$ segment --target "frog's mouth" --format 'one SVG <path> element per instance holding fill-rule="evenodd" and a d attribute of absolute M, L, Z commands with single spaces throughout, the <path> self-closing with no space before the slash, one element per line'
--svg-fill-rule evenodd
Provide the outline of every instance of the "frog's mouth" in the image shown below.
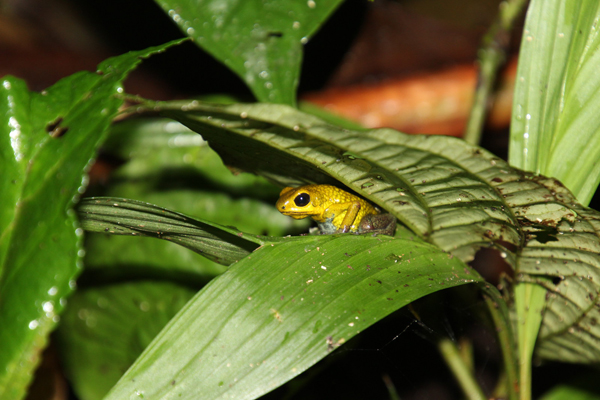
<path fill-rule="evenodd" d="M 291 217 L 295 219 L 303 219 L 308 217 L 312 217 L 314 216 L 305 212 L 295 211 L 288 211 L 284 209 L 280 209 L 279 211 L 283 214 L 287 216 Z"/>

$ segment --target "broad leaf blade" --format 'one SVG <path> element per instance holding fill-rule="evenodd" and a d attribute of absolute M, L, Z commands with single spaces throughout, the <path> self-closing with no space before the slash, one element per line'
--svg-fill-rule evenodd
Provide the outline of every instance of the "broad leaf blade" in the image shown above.
<path fill-rule="evenodd" d="M 133 197 L 122 193 L 135 184 L 139 190 L 144 190 L 148 193 L 161 192 L 178 189 L 203 189 L 222 192 L 237 197 L 249 197 L 263 199 L 277 197 L 280 190 L 261 177 L 245 174 L 234 174 L 224 165 L 219 157 L 200 136 L 183 125 L 168 119 L 129 119 L 114 125 L 106 142 L 103 146 L 103 153 L 126 162 L 113 172 L 114 181 L 103 195 L 117 197 Z"/>
<path fill-rule="evenodd" d="M 581 362 L 596 363 L 600 358 L 600 329 L 597 325 L 600 315 L 598 308 L 600 269 L 600 247 L 598 240 L 600 229 L 600 216 L 593 210 L 572 207 L 578 213 L 565 215 L 556 226 L 556 233 L 553 239 L 545 244 L 537 243 L 529 245 L 523 252 L 519 265 L 522 272 L 533 278 L 535 282 L 546 288 L 546 307 L 538 340 L 537 354 L 545 358 L 573 362 Z"/>
<path fill-rule="evenodd" d="M 121 82 L 140 61 L 140 57 L 146 57 L 171 45 L 162 46 L 113 58 L 100 65 L 98 73 L 81 72 L 64 79 L 41 94 L 28 92 L 24 84 L 15 78 L 4 77 L 0 98 L 4 119 L 0 133 L 2 144 L 2 173 L 0 177 L 4 210 L 0 216 L 0 340 L 2 347 L 0 354 L 0 397 L 17 399 L 23 396 L 48 335 L 55 325 L 65 303 L 66 296 L 74 290 L 74 280 L 81 266 L 81 243 L 82 230 L 78 228 L 71 206 L 85 187 L 84 171 L 122 102 L 117 96 L 122 90 Z"/>
<path fill-rule="evenodd" d="M 566 0 L 536 1 L 530 4 L 521 47 L 514 100 L 514 106 L 511 127 L 510 159 L 511 165 L 558 178 L 572 191 L 583 204 L 588 204 L 600 181 L 600 165 L 596 162 L 600 156 L 600 115 L 597 111 L 600 106 L 600 77 L 597 72 L 600 67 L 600 55 L 596 50 L 600 45 L 600 37 L 597 32 L 597 22 L 600 17 L 600 6 L 597 1 L 587 0 L 574 2 Z"/>
<path fill-rule="evenodd" d="M 389 129 L 358 131 L 336 128 L 315 117 L 284 106 L 268 105 L 237 105 L 218 107 L 196 103 L 185 105 L 176 102 L 159 104 L 158 109 L 164 114 L 179 120 L 201 134 L 209 143 L 230 165 L 266 176 L 285 185 L 298 185 L 302 183 L 335 183 L 339 181 L 394 215 L 417 234 L 466 261 L 470 261 L 480 246 L 496 245 L 500 248 L 518 246 L 521 240 L 518 221 L 508 208 L 505 190 L 514 191 L 514 182 L 527 177 L 520 171 L 513 171 L 506 163 L 489 153 L 454 138 L 406 135 Z"/>
<path fill-rule="evenodd" d="M 342 1 L 338 0 L 321 0 L 317 1 L 291 0 L 283 2 L 276 0 L 155 0 L 178 25 L 185 34 L 193 38 L 194 42 L 230 68 L 247 84 L 259 101 L 292 105 L 296 105 L 296 89 L 298 85 L 303 46 Z"/>
<path fill-rule="evenodd" d="M 158 399 L 174 398 L 193 399 L 201 392 L 204 399 L 227 398 L 246 399 L 255 398 L 299 374 L 371 324 L 416 299 L 441 289 L 482 280 L 479 276 L 457 259 L 420 241 L 345 235 L 296 238 L 290 238 L 286 242 L 261 248 L 212 281 L 173 319 L 109 394 L 106 399 L 128 398 L 135 394 Z"/>
<path fill-rule="evenodd" d="M 515 92 L 511 129 L 510 160 L 512 165 L 558 178 L 570 189 L 583 204 L 588 204 L 600 181 L 600 167 L 596 164 L 600 153 L 600 117 L 597 112 L 600 102 L 600 80 L 596 71 L 600 66 L 600 57 L 595 49 L 600 45 L 596 27 L 600 12 L 600 6 L 594 1 L 571 2 L 560 0 L 530 2 L 521 48 Z M 552 235 L 540 245 L 526 246 L 518 269 L 539 278 L 533 281 L 542 285 L 548 292 L 537 291 L 537 302 L 548 299 L 538 339 L 538 353 L 547 358 L 578 362 L 596 362 L 599 356 L 600 331 L 596 331 L 598 286 L 594 281 L 598 266 L 597 226 L 595 213 L 578 212 L 576 204 L 570 211 L 555 209 L 549 220 L 538 217 L 537 221 L 556 229 L 554 232 L 537 232 L 540 237 L 548 233 Z M 519 328 L 527 325 L 519 321 Z"/>
<path fill-rule="evenodd" d="M 308 182 L 327 183 L 337 180 L 391 213 L 420 236 L 465 261 L 469 261 L 480 247 L 496 247 L 516 271 L 518 280 L 538 282 L 554 292 L 558 289 L 564 298 L 548 304 L 550 311 L 543 321 L 542 340 L 550 340 L 560 332 L 562 338 L 578 349 L 566 358 L 584 361 L 600 360 L 600 352 L 589 348 L 600 348 L 600 336 L 587 328 L 596 319 L 592 311 L 599 298 L 600 281 L 596 276 L 598 269 L 600 242 L 597 212 L 581 206 L 570 192 L 558 181 L 518 170 L 483 150 L 452 138 L 411 136 L 390 130 L 354 131 L 331 126 L 316 118 L 283 106 L 267 105 L 237 105 L 217 107 L 195 103 L 182 107 L 181 103 L 163 103 L 159 108 L 164 114 L 176 118 L 201 134 L 231 165 L 267 176 L 284 184 Z M 580 284 L 553 285 L 552 280 L 578 280 Z M 562 352 L 543 352 L 544 357 L 563 357 Z M 573 335 L 580 327 L 583 336 Z"/>

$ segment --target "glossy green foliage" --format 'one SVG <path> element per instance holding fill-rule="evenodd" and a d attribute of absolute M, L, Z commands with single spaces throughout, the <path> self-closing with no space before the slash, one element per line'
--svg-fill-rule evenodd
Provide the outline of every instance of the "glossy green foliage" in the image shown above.
<path fill-rule="evenodd" d="M 555 180 L 517 170 L 488 152 L 453 138 L 412 136 L 389 130 L 354 131 L 327 125 L 321 120 L 285 106 L 269 105 L 234 105 L 219 107 L 194 102 L 186 103 L 159 103 L 158 108 L 165 114 L 177 119 L 203 135 L 222 156 L 234 166 L 268 176 L 286 185 L 301 182 L 331 183 L 333 177 L 396 216 L 403 223 L 423 238 L 465 261 L 469 261 L 480 247 L 496 247 L 519 275 L 519 280 L 541 284 L 551 293 L 543 323 L 540 354 L 548 358 L 590 362 L 600 359 L 600 332 L 595 324 L 600 262 L 600 217 L 597 212 L 581 206 L 567 189 Z M 567 341 L 569 351 L 557 351 L 557 347 L 565 347 Z"/>
<path fill-rule="evenodd" d="M 193 38 L 194 42 L 227 66 L 245 82 L 259 101 L 292 105 L 296 105 L 296 90 L 298 83 L 304 45 L 342 1 L 338 0 L 285 0 L 155 0 L 159 4 L 187 36 Z"/>
<path fill-rule="evenodd" d="M 285 238 L 256 236 L 211 222 L 209 213 L 201 220 L 136 201 L 111 198 L 84 199 L 79 208 L 83 225 L 89 230 L 121 234 L 131 244 L 107 259 L 122 267 L 141 239 L 127 236 L 151 236 L 176 242 L 225 264 L 233 264 L 226 273 L 216 278 L 179 314 L 113 390 L 113 396 L 117 398 L 131 394 L 189 398 L 203 392 L 209 398 L 225 393 L 238 398 L 252 398 L 266 392 L 292 378 L 322 358 L 356 333 L 408 302 L 445 287 L 482 280 L 479 276 L 455 258 L 425 243 L 399 226 L 398 239 L 362 237 L 358 236 Z M 154 178 L 154 172 L 140 165 L 136 154 L 130 162 L 123 165 L 117 175 L 131 180 L 130 185 L 138 179 L 145 188 L 138 193 L 145 199 L 166 186 L 153 183 L 166 181 Z M 68 368 L 76 379 L 94 376 L 86 362 L 71 356 Z M 97 256 L 111 251 L 111 236 L 104 243 L 94 242 L 88 260 L 101 268 Z M 253 375 L 231 389 L 227 382 L 246 374 L 252 360 L 263 360 L 251 368 Z M 117 147 L 125 154 L 134 154 L 137 147 L 153 146 L 122 142 Z M 189 132 L 181 131 L 178 135 L 167 142 L 192 143 Z M 272 369 L 267 366 L 297 359 L 303 357 L 291 367 Z M 224 358 L 231 364 L 218 375 L 205 373 L 221 367 Z M 282 339 L 273 339 L 273 320 L 280 326 Z M 165 158 L 160 162 L 172 170 L 180 154 L 174 159 Z M 222 191 L 234 183 L 231 177 L 223 176 Z M 359 309 L 359 314 L 352 313 L 358 304 L 369 305 L 369 300 L 378 305 Z M 169 258 L 163 253 L 164 276 L 168 276 Z M 194 267 L 189 265 L 187 282 L 194 281 Z M 315 334 L 315 339 L 307 343 L 297 338 Z M 154 143 L 153 133 L 137 136 Z M 492 288 L 487 288 L 496 302 L 502 302 Z M 187 210 L 192 204 L 168 203 Z M 213 334 L 221 339 L 207 347 Z M 66 332 L 72 331 L 70 321 L 63 326 Z M 349 313 L 351 320 L 340 323 L 339 318 L 346 318 Z M 293 326 L 288 325 L 289 315 L 293 315 Z M 168 175 L 170 183 L 179 174 Z M 87 341 L 89 347 L 95 347 L 94 341 Z M 178 385 L 182 373 L 187 377 Z M 253 193 L 249 187 L 240 192 Z M 168 202 L 169 194 L 162 198 Z"/>
<path fill-rule="evenodd" d="M 550 360 L 597 363 L 600 359 L 599 296 L 600 286 L 600 215 L 580 204 L 558 180 L 534 174 L 538 172 L 561 179 L 585 205 L 600 180 L 597 99 L 599 85 L 596 23 L 600 14 L 597 1 L 534 0 L 530 7 L 519 66 L 511 144 L 511 166 L 483 150 L 452 138 L 407 136 L 392 130 L 350 130 L 285 106 L 270 104 L 216 106 L 195 101 L 141 104 L 137 112 L 174 118 L 204 137 L 234 172 L 250 171 L 263 177 L 233 176 L 199 136 L 173 121 L 129 121 L 118 125 L 104 150 L 121 162 L 106 198 L 85 199 L 79 209 L 85 229 L 107 233 L 89 239 L 86 258 L 87 272 L 62 321 L 60 332 L 62 361 L 76 391 L 83 400 L 100 399 L 134 361 L 107 398 L 255 398 L 292 379 L 363 330 L 412 301 L 439 290 L 476 282 L 488 303 L 504 352 L 509 398 L 524 382 L 516 375 L 516 337 L 529 355 L 537 338 L 537 355 Z M 73 293 L 83 254 L 78 228 L 71 207 L 87 183 L 83 173 L 121 103 L 121 81 L 141 58 L 166 48 L 169 44 L 108 60 L 99 67 L 100 73 L 81 73 L 65 79 L 42 94 L 28 92 L 21 80 L 4 78 L 0 103 L 5 118 L 0 131 L 0 200 L 0 294 L 0 398 L 21 398 L 49 333 L 56 324 L 68 294 Z M 341 1 L 208 0 L 192 1 L 156 0 L 188 36 L 239 75 L 261 102 L 295 105 L 303 46 Z M 283 234 L 308 228 L 278 214 L 272 205 L 279 190 L 262 177 L 278 184 L 332 183 L 356 192 L 400 219 L 396 238 L 343 235 L 282 238 Z M 529 313 L 539 319 L 516 335 L 506 302 L 467 265 L 480 248 L 495 248 L 515 272 L 517 316 Z M 591 398 L 587 390 L 564 386 L 547 397 Z M 529 288 L 538 293 L 527 298 Z"/>
<path fill-rule="evenodd" d="M 106 399 L 120 399 L 135 396 L 158 399 L 196 399 L 200 392 L 205 399 L 221 398 L 252 399 L 271 390 L 300 373 L 337 348 L 350 338 L 393 311 L 426 294 L 465 283 L 482 281 L 480 277 L 461 262 L 436 248 L 417 239 L 396 239 L 346 235 L 289 238 L 282 243 L 264 246 L 234 265 L 225 273 L 212 281 L 173 319 L 109 394 Z"/>
<path fill-rule="evenodd" d="M 127 75 L 143 58 L 169 47 L 172 43 L 109 59 L 99 65 L 97 73 L 81 72 L 64 79 L 42 93 L 29 92 L 23 82 L 11 77 L 4 77 L 0 91 L 0 108 L 2 112 L 2 122 L 0 130 L 0 201 L 2 208 L 0 215 L 0 341 L 0 398 L 18 399 L 23 396 L 47 339 L 47 335 L 55 326 L 69 294 L 73 291 L 81 265 L 82 250 L 81 243 L 82 230 L 78 228 L 72 206 L 86 186 L 85 169 L 95 155 L 96 148 L 103 138 L 122 101 L 118 96 L 122 91 L 121 83 Z"/>
<path fill-rule="evenodd" d="M 597 162 L 600 152 L 600 119 L 598 114 L 600 81 L 597 71 L 600 66 L 600 58 L 595 50 L 600 44 L 597 32 L 597 23 L 600 12 L 598 2 L 587 0 L 576 2 L 553 0 L 549 1 L 532 1 L 529 7 L 521 45 L 513 105 L 509 156 L 512 165 L 560 179 L 583 204 L 588 204 L 600 181 L 600 168 Z M 552 252 L 547 252 L 545 246 L 528 246 L 526 255 L 534 256 L 519 262 L 518 269 L 536 277 L 516 291 L 517 315 L 522 360 L 528 360 L 537 338 L 537 353 L 548 358 L 577 362 L 597 362 L 598 346 L 600 332 L 595 328 L 598 320 L 597 285 L 592 283 L 597 277 L 597 217 L 582 217 L 575 209 L 560 215 L 561 224 L 575 235 L 568 239 L 563 236 L 550 237 Z M 548 267 L 555 270 L 554 279 L 549 281 L 544 268 L 540 268 L 539 255 L 550 255 Z M 583 218 L 590 222 L 585 228 L 579 223 Z M 557 192 L 565 192 L 560 184 Z M 543 319 L 538 318 L 545 307 Z M 559 228 L 559 235 L 566 234 Z"/>
<path fill-rule="evenodd" d="M 588 204 L 600 181 L 600 165 L 597 161 L 600 157 L 600 76 L 598 72 L 600 65 L 600 55 L 596 50 L 600 45 L 597 24 L 600 13 L 600 4 L 593 0 L 572 1 L 566 0 L 556 0 L 546 1 L 536 0 L 531 2 L 522 41 L 515 89 L 514 104 L 511 126 L 510 161 L 511 165 L 560 179 L 577 197 L 581 203 Z"/>

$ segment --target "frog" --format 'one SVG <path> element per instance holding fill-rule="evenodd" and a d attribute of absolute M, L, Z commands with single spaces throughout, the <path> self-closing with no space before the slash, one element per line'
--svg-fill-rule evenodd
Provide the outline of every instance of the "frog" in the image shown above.
<path fill-rule="evenodd" d="M 346 232 L 361 233 L 383 234 L 393 236 L 396 226 L 396 218 L 390 214 L 382 214 L 380 210 L 365 200 L 357 196 L 335 186 L 323 184 L 304 185 L 297 188 L 287 187 L 282 190 L 279 199 L 276 204 L 277 209 L 284 215 L 297 219 L 301 219 L 309 217 L 316 221 L 321 234 L 348 233 Z"/>

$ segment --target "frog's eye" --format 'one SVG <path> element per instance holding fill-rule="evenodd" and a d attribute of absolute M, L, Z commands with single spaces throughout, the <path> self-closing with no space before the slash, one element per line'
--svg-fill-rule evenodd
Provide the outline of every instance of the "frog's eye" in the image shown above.
<path fill-rule="evenodd" d="M 309 204 L 310 200 L 310 195 L 306 193 L 302 193 L 295 197 L 294 202 L 298 207 L 303 207 Z"/>

